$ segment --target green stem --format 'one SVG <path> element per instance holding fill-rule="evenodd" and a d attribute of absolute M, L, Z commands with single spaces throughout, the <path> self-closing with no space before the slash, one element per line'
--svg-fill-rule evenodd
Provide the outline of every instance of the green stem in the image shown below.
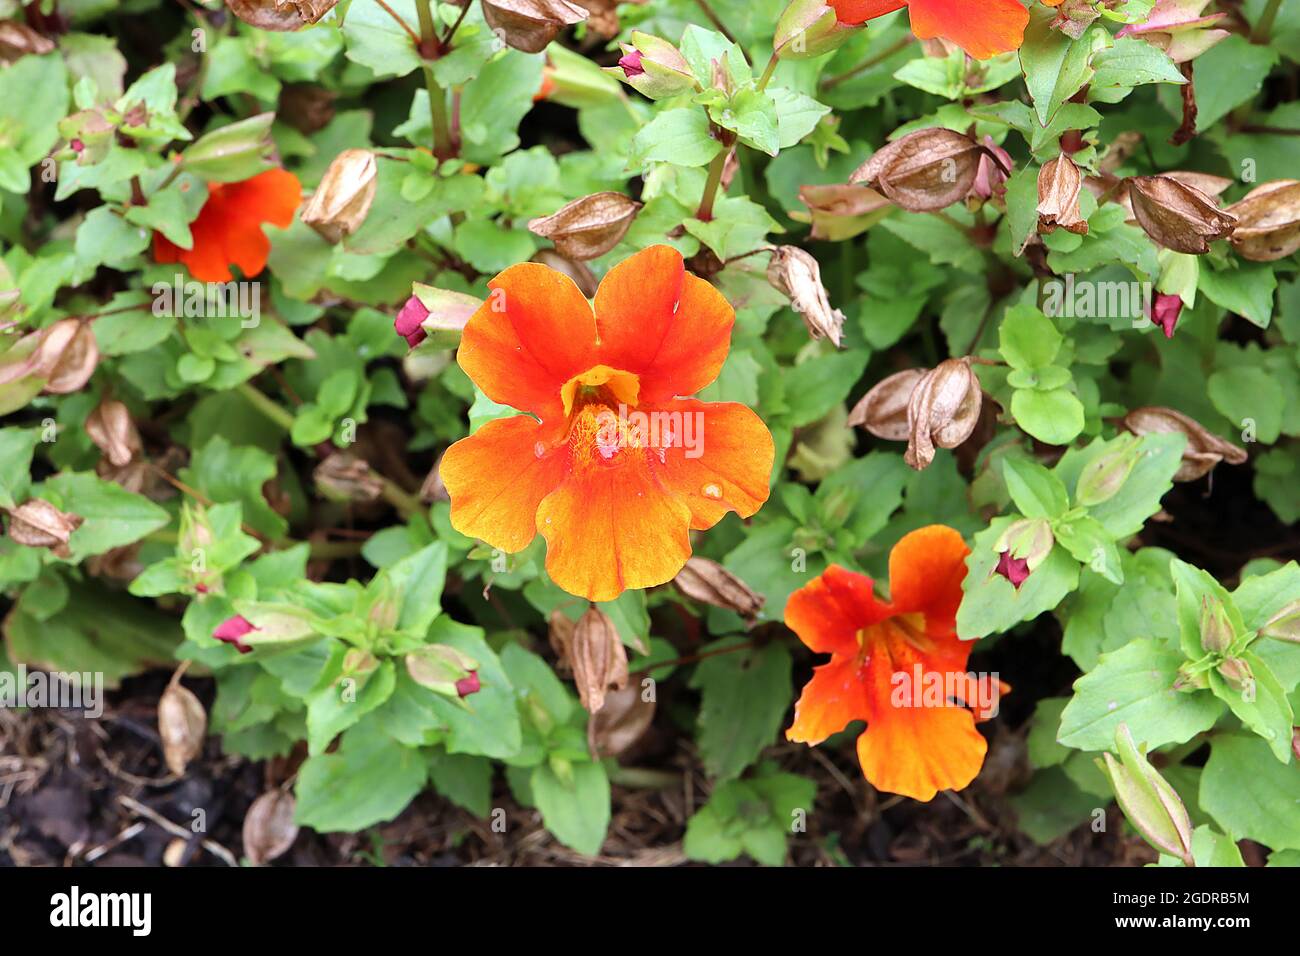
<path fill-rule="evenodd" d="M 237 386 L 237 391 L 256 409 L 266 417 L 287 431 L 292 429 L 294 421 L 293 415 L 247 381 Z"/>
<path fill-rule="evenodd" d="M 823 91 L 828 91 L 840 85 L 853 79 L 887 59 L 914 42 L 914 36 L 910 33 L 900 39 L 878 54 L 866 60 L 851 70 L 839 75 L 822 80 L 819 87 Z"/>
<path fill-rule="evenodd" d="M 420 27 L 420 41 L 417 47 L 423 61 L 423 69 L 429 101 L 434 154 L 440 161 L 453 158 L 456 152 L 450 124 L 446 92 L 434 76 L 429 60 L 441 53 L 442 43 L 438 38 L 430 0 L 417 0 L 416 6 Z"/>
<path fill-rule="evenodd" d="M 716 30 L 722 34 L 728 41 L 740 47 L 735 35 L 725 24 L 707 0 L 696 0 L 697 5 Z"/>
<path fill-rule="evenodd" d="M 383 497 L 390 504 L 405 518 L 417 517 L 425 515 L 425 510 L 423 505 L 416 496 L 405 491 L 390 479 L 375 472 L 383 483 Z"/>
<path fill-rule="evenodd" d="M 1269 0 L 1263 13 L 1253 29 L 1250 38 L 1251 42 L 1257 44 L 1267 44 L 1270 40 L 1273 27 L 1281 4 L 1281 0 Z"/>
<path fill-rule="evenodd" d="M 766 89 L 775 72 L 780 61 L 779 53 L 774 51 L 772 56 L 766 68 L 759 81 L 757 88 L 760 92 Z"/>
<path fill-rule="evenodd" d="M 725 147 L 715 158 L 710 166 L 700 205 L 696 214 L 695 218 L 704 222 L 712 221 L 717 196 L 721 186 L 726 164 L 731 151 L 730 147 Z"/>

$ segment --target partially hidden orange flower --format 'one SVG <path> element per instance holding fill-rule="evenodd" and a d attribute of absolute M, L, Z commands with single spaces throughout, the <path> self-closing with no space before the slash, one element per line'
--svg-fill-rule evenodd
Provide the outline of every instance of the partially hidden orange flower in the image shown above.
<path fill-rule="evenodd" d="M 488 422 L 445 452 L 440 473 L 451 500 L 451 522 L 458 531 L 511 554 L 523 550 L 539 531 L 547 541 L 546 571 L 562 589 L 593 601 L 612 600 L 626 589 L 655 586 L 673 579 L 691 555 L 689 531 L 711 529 L 729 510 L 749 518 L 767 501 L 775 443 L 763 422 L 745 405 L 688 399 L 716 378 L 729 351 L 735 311 L 710 283 L 686 272 L 681 255 L 669 246 L 654 246 L 610 269 L 590 304 L 568 276 L 540 264 L 524 263 L 505 270 L 488 285 L 493 294 L 466 324 L 458 354 L 459 365 L 489 398 L 528 414 Z"/>
<path fill-rule="evenodd" d="M 858 719 L 868 724 L 856 743 L 864 777 L 879 789 L 928 802 L 939 791 L 964 789 L 980 772 L 987 747 L 970 707 L 979 707 L 989 717 L 1005 684 L 979 680 L 965 671 L 971 644 L 956 637 L 955 623 L 969 551 L 958 531 L 936 524 L 908 533 L 894 547 L 889 557 L 890 602 L 875 597 L 872 579 L 835 565 L 789 598 L 785 621 L 812 651 L 831 654 L 831 661 L 815 669 L 796 706 L 794 722 L 785 734 L 789 740 L 816 745 Z"/>
<path fill-rule="evenodd" d="M 181 248 L 158 232 L 154 232 L 154 258 L 157 263 L 184 263 L 194 279 L 203 282 L 226 282 L 232 279 L 231 266 L 238 266 L 245 278 L 252 278 L 264 269 L 272 246 L 262 227 L 264 223 L 287 229 L 302 199 L 300 182 L 295 175 L 277 167 L 240 182 L 208 184 L 209 196 L 195 221 L 190 224 L 193 243 L 190 249 Z"/>
<path fill-rule="evenodd" d="M 847 25 L 859 25 L 907 6 L 909 11 L 912 31 L 920 39 L 942 38 L 958 45 L 972 57 L 982 60 L 1020 48 L 1029 18 L 1028 10 L 1017 0 L 826 0 L 836 12 L 839 21 Z"/>

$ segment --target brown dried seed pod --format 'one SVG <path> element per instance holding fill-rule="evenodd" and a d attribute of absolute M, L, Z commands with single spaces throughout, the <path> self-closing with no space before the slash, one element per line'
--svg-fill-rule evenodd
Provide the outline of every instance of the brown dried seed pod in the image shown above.
<path fill-rule="evenodd" d="M 907 414 L 912 394 L 929 370 L 922 368 L 914 368 L 895 373 L 882 380 L 863 397 L 852 410 L 847 421 L 847 425 L 863 427 L 872 434 L 883 439 L 893 441 L 907 441 L 910 433 Z"/>
<path fill-rule="evenodd" d="M 968 136 L 947 129 L 935 127 L 911 133 L 883 147 L 850 177 L 850 184 L 867 183 L 874 185 L 898 206 L 913 212 L 938 211 L 964 199 L 971 189 L 977 175 L 983 148 Z"/>
<path fill-rule="evenodd" d="M 1235 465 L 1244 463 L 1249 456 L 1245 450 L 1208 431 L 1203 425 L 1185 414 L 1166 407 L 1142 407 L 1129 412 L 1123 420 L 1124 428 L 1136 435 L 1141 435 L 1176 432 L 1184 434 L 1188 440 L 1181 464 L 1172 479 L 1181 482 L 1192 481 L 1204 476 L 1220 462 L 1225 461 Z"/>
<path fill-rule="evenodd" d="M 611 687 L 621 688 L 627 685 L 628 671 L 626 651 L 611 619 L 593 606 L 585 612 L 576 625 L 570 651 L 574 678 L 583 707 L 590 713 L 596 713 L 604 707 L 606 691 Z"/>
<path fill-rule="evenodd" d="M 320 183 L 302 209 L 300 218 L 331 243 L 337 243 L 360 228 L 369 212 L 377 191 L 377 161 L 374 153 L 364 149 L 346 149 L 332 161 Z"/>
<path fill-rule="evenodd" d="M 489 26 L 509 46 L 527 53 L 538 53 L 544 50 L 563 28 L 584 21 L 588 15 L 587 9 L 565 0 L 481 0 L 484 16 Z"/>
<path fill-rule="evenodd" d="M 1126 179 L 1129 196 L 1137 222 L 1153 241 L 1176 252 L 1199 255 L 1209 252 L 1209 242 L 1230 236 L 1237 222 L 1236 217 L 1220 209 L 1211 197 L 1197 188 L 1170 176 L 1145 176 Z"/>
<path fill-rule="evenodd" d="M 179 683 L 179 670 L 160 698 L 157 710 L 159 729 L 166 765 L 177 776 L 183 775 L 189 762 L 202 751 L 207 725 L 206 713 L 197 697 Z"/>
<path fill-rule="evenodd" d="M 755 621 L 766 600 L 763 596 L 754 591 L 738 577 L 715 561 L 693 555 L 673 580 L 673 585 L 686 597 L 706 604 L 735 612 L 751 624 Z"/>
<path fill-rule="evenodd" d="M 71 535 L 85 520 L 79 515 L 63 512 L 48 502 L 41 499 L 31 499 L 18 507 L 6 510 L 10 518 L 8 534 L 15 542 L 30 547 L 47 548 L 58 557 L 65 558 L 71 557 L 68 545 Z"/>
<path fill-rule="evenodd" d="M 272 861 L 287 852 L 297 837 L 299 829 L 294 820 L 296 801 L 292 794 L 279 789 L 274 789 L 261 794 L 250 806 L 245 817 L 242 830 L 244 854 L 252 865 L 259 866 Z"/>
<path fill-rule="evenodd" d="M 1044 164 L 1040 171 L 1038 179 L 1038 232 L 1044 234 L 1050 233 L 1059 227 L 1080 235 L 1088 234 L 1088 225 L 1081 215 L 1079 204 L 1082 178 L 1079 168 L 1070 158 L 1064 154 Z"/>
<path fill-rule="evenodd" d="M 795 246 L 779 246 L 773 252 L 767 272 L 769 283 L 788 297 L 794 310 L 800 314 L 813 339 L 829 338 L 836 346 L 840 346 L 845 316 L 840 310 L 832 308 L 821 276 L 819 263 L 811 254 Z"/>
<path fill-rule="evenodd" d="M 599 283 L 595 276 L 585 263 L 567 258 L 554 249 L 543 249 L 534 254 L 531 261 L 545 265 L 570 277 L 588 299 L 595 297 Z"/>
<path fill-rule="evenodd" d="M 336 452 L 327 456 L 313 471 L 313 477 L 317 487 L 325 497 L 337 501 L 369 502 L 377 500 L 383 494 L 384 486 L 382 479 L 376 475 L 369 463 L 348 452 Z"/>
<path fill-rule="evenodd" d="M 610 191 L 585 196 L 568 203 L 552 215 L 533 219 L 529 223 L 530 231 L 553 242 L 558 252 L 571 259 L 585 261 L 597 258 L 612 250 L 624 238 L 643 205 L 622 193 Z"/>
<path fill-rule="evenodd" d="M 1243 258 L 1255 261 L 1274 261 L 1290 255 L 1300 249 L 1300 180 L 1279 180 L 1262 184 L 1225 210 L 1238 218 L 1238 224 L 1229 241 Z"/>
<path fill-rule="evenodd" d="M 935 448 L 955 448 L 969 437 L 978 422 L 982 401 L 982 390 L 967 358 L 946 360 L 925 376 L 913 391 L 908 408 L 909 444 L 903 458 L 909 466 L 922 471 L 934 460 Z"/>
<path fill-rule="evenodd" d="M 556 669 L 567 674 L 572 673 L 571 650 L 576 627 L 576 623 L 560 610 L 553 610 L 548 618 L 548 641 L 557 658 Z"/>
<path fill-rule="evenodd" d="M 92 441 L 103 453 L 108 462 L 115 468 L 125 468 L 142 450 L 142 440 L 126 406 L 118 400 L 105 399 L 87 418 L 85 428 Z"/>
<path fill-rule="evenodd" d="M 588 723 L 588 742 L 590 751 L 598 759 L 618 756 L 626 751 L 642 737 L 652 724 L 656 709 L 654 698 L 647 699 L 639 684 L 633 683 L 623 688 L 610 691 L 606 694 L 605 705 L 599 712 L 590 715 Z"/>

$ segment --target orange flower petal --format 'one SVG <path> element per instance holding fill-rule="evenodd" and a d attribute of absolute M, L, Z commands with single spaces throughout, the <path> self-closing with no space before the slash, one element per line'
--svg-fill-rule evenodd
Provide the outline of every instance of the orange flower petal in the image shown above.
<path fill-rule="evenodd" d="M 649 462 L 656 477 L 668 491 L 678 496 L 691 510 L 691 529 L 708 530 L 732 510 L 744 519 L 756 513 L 768 498 L 775 451 L 772 436 L 763 421 L 748 407 L 733 403 L 704 403 L 689 399 L 638 409 L 650 415 L 649 421 L 659 432 L 657 444 L 664 454 L 659 459 L 653 450 Z M 669 428 L 672 434 L 671 448 L 665 434 Z"/>
<path fill-rule="evenodd" d="M 539 443 L 548 449 L 556 437 L 553 430 L 523 415 L 484 423 L 475 434 L 450 446 L 441 463 L 440 474 L 451 499 L 451 523 L 458 531 L 510 554 L 524 549 L 536 536 L 536 514 L 541 501 L 562 482 L 567 466 L 567 454 L 562 447 L 539 456 L 535 453 Z"/>
<path fill-rule="evenodd" d="M 301 184 L 294 174 L 280 168 L 273 168 L 246 180 L 222 185 L 221 196 L 225 207 L 259 223 L 267 223 L 282 229 L 289 227 L 302 200 Z"/>
<path fill-rule="evenodd" d="M 795 708 L 794 721 L 785 734 L 788 740 L 815 745 L 843 729 L 853 720 L 865 720 L 870 710 L 858 664 L 854 658 L 836 656 L 828 663 L 814 669 L 813 677 L 805 686 Z"/>
<path fill-rule="evenodd" d="M 562 418 L 561 390 L 565 383 L 596 364 L 596 324 L 590 305 L 572 280 L 561 273 L 537 263 L 525 263 L 509 268 L 488 284 L 494 292 L 466 324 L 458 354 L 459 365 L 493 401 L 535 414 L 549 424 Z"/>
<path fill-rule="evenodd" d="M 729 350 L 735 316 L 732 307 L 710 283 L 686 272 L 680 252 L 662 244 L 637 253 L 612 268 L 600 285 L 594 302 L 603 364 L 639 375 L 641 402 L 653 402 L 692 395 L 716 379 Z"/>
<path fill-rule="evenodd" d="M 621 454 L 616 465 L 577 468 L 559 487 L 542 501 L 537 513 L 537 528 L 548 542 L 546 568 L 553 581 L 564 590 L 592 601 L 613 600 L 626 589 L 644 588 L 662 584 L 676 576 L 692 553 L 688 533 L 692 513 L 685 503 L 657 482 L 643 457 Z"/>
<path fill-rule="evenodd" d="M 898 10 L 906 5 L 905 0 L 829 0 L 829 5 L 836 11 L 838 22 L 849 25 L 857 25 Z"/>
<path fill-rule="evenodd" d="M 866 731 L 858 738 L 857 747 L 860 764 L 867 780 L 880 790 L 904 795 L 920 801 L 929 801 L 941 790 L 961 790 L 979 774 L 987 749 L 985 738 L 976 730 L 973 715 L 963 707 L 888 707 L 876 711 Z"/>
<path fill-rule="evenodd" d="M 890 614 L 890 607 L 874 597 L 872 579 L 832 564 L 823 574 L 793 593 L 786 604 L 785 622 L 811 650 L 820 653 L 855 655 L 859 648 L 857 637 L 858 632 L 885 619 Z"/>
<path fill-rule="evenodd" d="M 964 558 L 971 552 L 958 532 L 946 526 L 932 525 L 906 534 L 892 549 L 889 560 L 891 605 L 896 614 L 920 612 L 926 616 L 927 631 L 932 634 L 951 634 L 955 627 L 955 617 L 962 598 L 962 584 L 967 571 Z"/>
<path fill-rule="evenodd" d="M 1029 19 L 1028 10 L 1017 0 L 912 0 L 908 0 L 912 29 L 919 39 L 943 38 L 955 43 L 973 57 L 981 60 L 1018 49 L 1023 41 L 1024 31 Z"/>

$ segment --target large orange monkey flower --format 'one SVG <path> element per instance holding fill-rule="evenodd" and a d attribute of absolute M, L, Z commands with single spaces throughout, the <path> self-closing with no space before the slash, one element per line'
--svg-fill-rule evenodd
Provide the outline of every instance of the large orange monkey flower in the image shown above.
<path fill-rule="evenodd" d="M 301 201 L 301 186 L 295 174 L 275 167 L 244 181 L 208 184 L 209 195 L 197 218 L 190 226 L 193 242 L 188 250 L 174 244 L 160 233 L 154 233 L 154 256 L 157 263 L 184 263 L 195 280 L 202 282 L 227 282 L 232 279 L 231 266 L 238 266 L 246 279 L 255 276 L 266 266 L 272 244 L 262 229 L 264 223 L 287 229 Z"/>
<path fill-rule="evenodd" d="M 654 246 L 616 265 L 601 283 L 592 306 L 568 276 L 537 263 L 509 267 L 489 284 L 493 294 L 466 324 L 458 354 L 459 365 L 489 398 L 528 414 L 488 422 L 446 451 L 440 473 L 451 499 L 451 522 L 457 530 L 508 553 L 522 551 L 539 531 L 548 543 L 546 566 L 552 580 L 566 591 L 593 601 L 611 600 L 628 588 L 644 588 L 672 580 L 692 554 L 688 531 L 712 528 L 729 510 L 748 518 L 767 500 L 775 445 L 764 423 L 747 406 L 685 399 L 715 380 L 729 350 L 735 311 L 711 284 L 686 272 L 681 255 L 669 246 Z"/>
<path fill-rule="evenodd" d="M 912 31 L 920 39 L 942 38 L 958 45 L 974 58 L 983 60 L 1021 47 L 1029 15 L 1025 7 L 1017 0 L 826 0 L 836 12 L 838 21 L 847 25 L 859 25 L 907 6 L 910 15 Z"/>
<path fill-rule="evenodd" d="M 787 739 L 815 745 L 858 719 L 868 724 L 856 745 L 864 777 L 879 789 L 928 802 L 940 790 L 965 788 L 980 771 L 987 748 L 969 705 L 992 709 L 1002 684 L 983 685 L 965 670 L 971 644 L 956 637 L 955 623 L 969 551 L 957 531 L 937 524 L 907 534 L 894 546 L 889 559 L 891 602 L 876 598 L 871 578 L 834 566 L 790 597 L 785 613 L 786 622 L 812 651 L 831 654 L 831 661 L 815 669 L 797 704 Z M 948 689 L 931 695 L 931 686 Z"/>

